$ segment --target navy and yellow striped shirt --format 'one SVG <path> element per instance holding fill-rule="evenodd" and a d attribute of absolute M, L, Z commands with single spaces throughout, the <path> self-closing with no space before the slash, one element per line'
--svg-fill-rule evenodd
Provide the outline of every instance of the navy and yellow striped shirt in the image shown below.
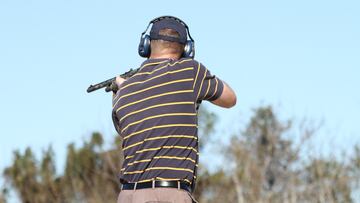
<path fill-rule="evenodd" d="M 191 183 L 195 182 L 199 154 L 198 150 L 197 121 L 196 100 L 215 100 L 221 95 L 223 88 L 223 82 L 215 77 L 211 77 L 210 72 L 200 63 L 192 59 L 183 58 L 177 61 L 169 59 L 148 59 L 142 65 L 138 73 L 127 79 L 120 87 L 113 99 L 113 120 L 116 129 L 123 139 L 123 146 L 124 160 L 120 175 L 122 181 L 131 182 L 143 182 L 151 180 L 182 180 Z"/>

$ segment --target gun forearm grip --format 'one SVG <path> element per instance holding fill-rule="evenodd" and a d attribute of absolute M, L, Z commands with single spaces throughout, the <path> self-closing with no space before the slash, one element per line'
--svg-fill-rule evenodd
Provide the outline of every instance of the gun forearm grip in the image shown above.
<path fill-rule="evenodd" d="M 113 81 L 110 85 L 105 88 L 105 91 L 108 92 L 113 91 L 111 92 L 116 93 L 118 90 L 119 89 L 115 81 Z"/>

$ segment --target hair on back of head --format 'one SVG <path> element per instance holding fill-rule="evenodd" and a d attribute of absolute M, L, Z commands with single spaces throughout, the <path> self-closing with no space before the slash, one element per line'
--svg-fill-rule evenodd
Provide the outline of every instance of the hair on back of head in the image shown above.
<path fill-rule="evenodd" d="M 173 42 L 162 40 L 151 40 L 151 53 L 154 54 L 179 54 L 181 57 L 181 53 L 182 54 L 185 46 L 177 42 Z M 159 32 L 160 35 L 173 37 L 176 38 L 180 38 L 180 36 L 178 32 L 172 29 L 167 28 L 165 29 L 161 29 Z"/>

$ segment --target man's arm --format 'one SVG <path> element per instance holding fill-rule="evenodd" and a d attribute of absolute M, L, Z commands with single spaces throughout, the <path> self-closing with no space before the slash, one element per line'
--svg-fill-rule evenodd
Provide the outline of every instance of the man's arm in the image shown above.
<path fill-rule="evenodd" d="M 115 82 L 115 83 L 119 88 L 120 86 L 126 79 L 123 78 L 119 76 L 117 76 Z M 114 92 L 113 95 L 113 99 L 114 99 L 116 95 Z"/>
<path fill-rule="evenodd" d="M 214 104 L 218 106 L 226 108 L 230 108 L 234 106 L 235 106 L 236 102 L 236 97 L 235 93 L 228 84 L 223 81 L 222 81 L 224 86 L 220 97 L 213 101 L 210 101 Z"/>
<path fill-rule="evenodd" d="M 199 62 L 197 68 L 194 72 L 194 76 L 195 80 L 194 85 L 194 91 L 197 96 L 197 101 L 207 100 L 220 107 L 229 108 L 233 107 L 236 103 L 236 96 L 234 92 L 229 85 L 214 75 L 212 75 L 208 69 Z"/>

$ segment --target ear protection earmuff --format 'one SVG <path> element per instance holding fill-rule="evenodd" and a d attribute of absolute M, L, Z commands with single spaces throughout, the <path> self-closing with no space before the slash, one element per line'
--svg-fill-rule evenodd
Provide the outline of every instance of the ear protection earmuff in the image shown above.
<path fill-rule="evenodd" d="M 147 34 L 147 32 L 150 26 L 156 22 L 161 20 L 165 18 L 170 18 L 175 20 L 182 24 L 186 29 L 186 32 L 190 39 L 186 41 L 183 52 L 182 57 L 187 58 L 194 58 L 195 54 L 195 48 L 194 41 L 190 34 L 188 26 L 181 20 L 175 17 L 171 16 L 162 16 L 151 20 L 146 29 L 141 35 L 140 44 L 139 42 L 138 52 L 141 57 L 146 57 L 146 58 L 150 57 L 151 49 L 150 43 L 151 39 L 149 34 Z"/>

